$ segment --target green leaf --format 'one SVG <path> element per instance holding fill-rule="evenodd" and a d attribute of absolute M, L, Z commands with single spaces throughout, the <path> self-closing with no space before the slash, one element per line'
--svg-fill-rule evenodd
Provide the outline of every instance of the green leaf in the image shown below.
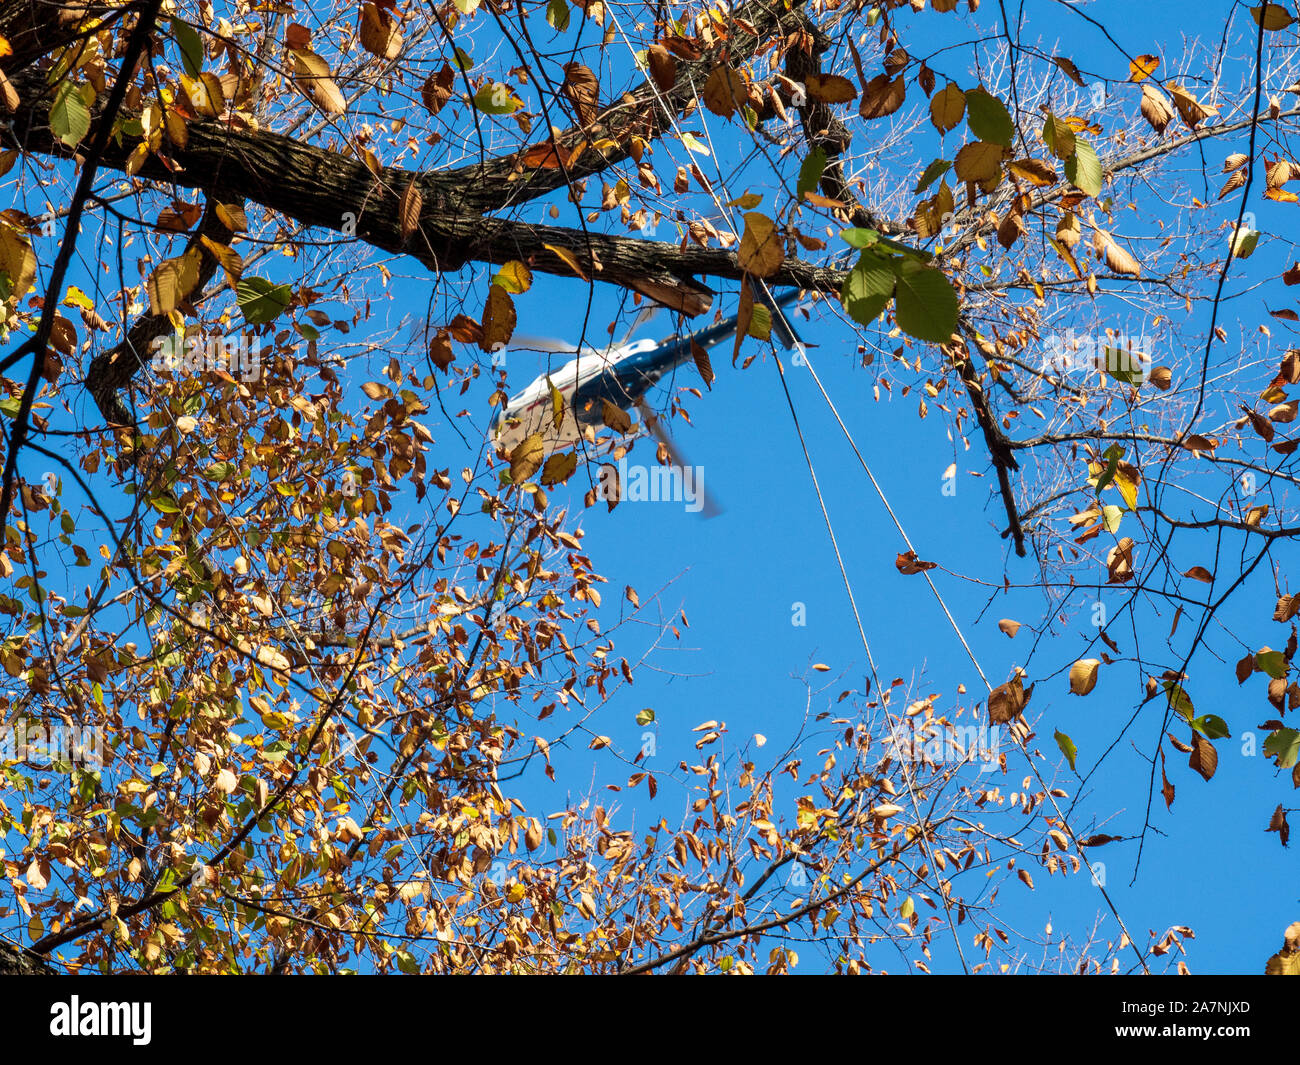
<path fill-rule="evenodd" d="M 755 304 L 752 309 L 751 319 L 746 333 L 750 337 L 765 341 L 769 339 L 771 334 L 772 316 L 769 308 L 761 304 Z"/>
<path fill-rule="evenodd" d="M 1075 744 L 1069 736 L 1055 729 L 1054 737 L 1061 752 L 1067 759 L 1070 765 L 1071 771 L 1075 770 L 1077 754 L 1077 748 Z"/>
<path fill-rule="evenodd" d="M 958 297 L 946 275 L 939 269 L 922 265 L 913 260 L 903 260 L 898 276 L 896 319 L 900 328 L 914 338 L 941 344 L 949 343 L 957 324 L 959 309 Z"/>
<path fill-rule="evenodd" d="M 1164 688 L 1168 700 L 1169 706 L 1182 715 L 1189 723 L 1193 720 L 1194 708 L 1192 701 L 1185 691 L 1182 686 L 1172 681 L 1165 681 Z"/>
<path fill-rule="evenodd" d="M 171 28 L 180 48 L 183 67 L 187 75 L 192 78 L 197 77 L 201 72 L 204 56 L 204 51 L 199 33 L 190 25 L 178 19 L 171 19 Z"/>
<path fill-rule="evenodd" d="M 948 172 L 954 164 L 942 159 L 935 159 L 927 166 L 914 190 L 915 194 L 921 194 L 936 180 Z"/>
<path fill-rule="evenodd" d="M 1286 728 L 1277 730 L 1266 739 L 1263 748 L 1266 755 L 1273 756 L 1277 758 L 1279 768 L 1284 769 L 1293 767 L 1300 756 L 1300 731 L 1293 729 Z"/>
<path fill-rule="evenodd" d="M 568 28 L 570 21 L 570 15 L 567 0 L 550 0 L 547 7 L 546 16 L 547 22 L 558 32 L 563 32 Z"/>
<path fill-rule="evenodd" d="M 1230 738 L 1231 734 L 1226 722 L 1219 716 L 1210 714 L 1196 717 L 1190 723 L 1193 729 L 1210 739 Z"/>
<path fill-rule="evenodd" d="M 1080 138 L 1076 142 L 1075 154 L 1065 162 L 1065 171 L 1067 179 L 1079 189 L 1094 197 L 1100 196 L 1103 185 L 1103 170 L 1095 149 L 1089 142 Z"/>
<path fill-rule="evenodd" d="M 272 321 L 282 313 L 292 298 L 292 291 L 288 285 L 276 285 L 267 279 L 256 277 L 245 277 L 240 280 L 237 290 L 237 304 L 246 321 L 250 324 L 259 324 Z"/>
<path fill-rule="evenodd" d="M 0 401 L 0 412 L 6 416 L 12 418 L 17 417 L 21 406 L 21 397 L 10 397 Z"/>
<path fill-rule="evenodd" d="M 1102 509 L 1102 516 L 1104 527 L 1108 533 L 1113 534 L 1118 531 L 1121 523 L 1123 513 L 1123 509 L 1116 505 L 1105 505 Z"/>
<path fill-rule="evenodd" d="M 887 263 L 871 252 L 864 252 L 846 278 L 842 287 L 841 296 L 845 310 L 853 320 L 863 325 L 869 325 L 880 315 L 894 294 L 897 276 Z M 845 233 L 860 233 L 869 231 L 846 229 Z"/>
<path fill-rule="evenodd" d="M 655 711 L 651 708 L 645 708 L 637 713 L 636 718 L 636 723 L 641 726 L 645 726 L 655 721 L 656 716 Z"/>
<path fill-rule="evenodd" d="M 474 96 L 473 101 L 475 108 L 484 113 L 492 115 L 502 115 L 511 114 L 522 106 L 522 102 L 510 89 L 506 84 L 499 82 L 491 82 L 483 85 Z"/>
<path fill-rule="evenodd" d="M 1271 678 L 1280 679 L 1286 676 L 1288 668 L 1283 652 L 1270 650 L 1257 653 L 1255 657 L 1256 666 Z"/>
<path fill-rule="evenodd" d="M 1099 498 L 1102 491 L 1111 484 L 1117 473 L 1118 464 L 1125 451 L 1117 444 L 1112 444 L 1102 456 L 1107 459 L 1107 467 L 1097 482 L 1095 490 Z"/>
<path fill-rule="evenodd" d="M 91 120 L 90 111 L 81 95 L 79 86 L 71 81 L 63 81 L 56 90 L 49 114 L 50 127 L 53 133 L 69 148 L 75 148 L 89 132 Z"/>
<path fill-rule="evenodd" d="M 827 162 L 826 152 L 820 147 L 815 147 L 802 165 L 796 187 L 796 199 L 801 201 L 805 193 L 816 190 L 823 175 Z"/>
<path fill-rule="evenodd" d="M 971 130 L 980 141 L 1011 147 L 1015 132 L 1014 123 L 1005 105 L 982 87 L 966 91 L 967 122 Z"/>
<path fill-rule="evenodd" d="M 1057 119 L 1055 115 L 1049 113 L 1044 125 L 1042 136 L 1044 142 L 1053 155 L 1062 160 L 1068 160 L 1075 155 L 1077 141 L 1073 130 L 1063 120 Z"/>
<path fill-rule="evenodd" d="M 852 247 L 859 249 L 864 249 L 877 243 L 880 239 L 877 231 L 863 228 L 850 228 L 842 231 L 840 235 L 843 240 Z"/>
<path fill-rule="evenodd" d="M 1241 259 L 1249 258 L 1255 251 L 1261 235 L 1258 231 L 1246 229 L 1239 229 L 1234 231 L 1231 247 L 1231 256 Z"/>

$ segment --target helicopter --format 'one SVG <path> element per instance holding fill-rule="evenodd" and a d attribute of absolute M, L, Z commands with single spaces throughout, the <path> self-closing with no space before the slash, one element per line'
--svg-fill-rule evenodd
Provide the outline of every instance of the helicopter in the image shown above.
<path fill-rule="evenodd" d="M 533 337 L 515 346 L 560 353 L 572 353 L 575 357 L 555 372 L 541 374 L 523 390 L 510 397 L 496 419 L 494 433 L 497 448 L 508 455 L 529 436 L 541 435 L 545 456 L 579 445 L 588 426 L 595 430 L 605 424 L 605 401 L 629 414 L 636 407 L 643 423 L 667 449 L 674 466 L 684 466 L 676 449 L 645 402 L 645 395 L 665 376 L 692 358 L 693 344 L 708 350 L 734 335 L 739 323 L 736 315 L 693 333 L 677 334 L 658 340 L 632 340 L 632 334 L 658 310 L 657 306 L 643 309 L 619 343 L 603 350 L 590 345 L 579 346 Z M 787 351 L 803 346 L 781 309 L 795 302 L 801 293 L 794 289 L 773 298 L 761 287 L 755 298 L 772 312 L 772 333 Z M 560 419 L 556 424 L 553 388 L 564 402 Z"/>

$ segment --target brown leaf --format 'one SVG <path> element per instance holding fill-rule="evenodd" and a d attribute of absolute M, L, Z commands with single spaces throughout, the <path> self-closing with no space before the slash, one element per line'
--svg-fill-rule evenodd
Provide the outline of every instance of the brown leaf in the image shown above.
<path fill-rule="evenodd" d="M 997 230 L 998 243 L 1005 249 L 1010 249 L 1015 242 L 1022 237 L 1025 231 L 1024 219 L 1017 213 L 1011 212 L 1004 217 Z"/>
<path fill-rule="evenodd" d="M 1060 56 L 1055 56 L 1053 61 L 1066 75 L 1080 87 L 1087 88 L 1087 84 L 1074 62 L 1068 58 Z"/>
<path fill-rule="evenodd" d="M 564 65 L 565 77 L 560 90 L 573 106 L 577 114 L 580 125 L 586 126 L 594 122 L 598 114 L 598 99 L 599 83 L 594 73 L 586 66 L 580 63 L 572 62 Z"/>
<path fill-rule="evenodd" d="M 395 19 L 390 11 L 373 3 L 367 3 L 362 6 L 359 30 L 359 35 L 362 46 L 373 55 L 383 59 L 392 60 L 397 58 L 400 54 L 403 41 Z"/>
<path fill-rule="evenodd" d="M 912 575 L 936 568 L 936 563 L 920 560 L 914 551 L 898 554 L 895 565 L 899 572 L 905 575 Z"/>
<path fill-rule="evenodd" d="M 647 50 L 647 59 L 652 78 L 659 90 L 666 93 L 674 86 L 676 78 L 676 60 L 661 44 L 653 44 Z"/>
<path fill-rule="evenodd" d="M 631 431 L 631 418 L 627 412 L 607 399 L 602 399 L 602 423 L 619 435 L 624 435 Z"/>
<path fill-rule="evenodd" d="M 1272 619 L 1278 622 L 1287 622 L 1300 613 L 1300 595 L 1285 594 L 1279 597 Z"/>
<path fill-rule="evenodd" d="M 419 225 L 423 207 L 423 199 L 415 180 L 411 180 L 405 186 L 399 204 L 399 223 L 403 240 L 409 238 Z"/>
<path fill-rule="evenodd" d="M 1213 575 L 1204 567 L 1198 565 L 1191 568 L 1187 571 L 1182 576 L 1205 583 L 1213 583 Z"/>
<path fill-rule="evenodd" d="M 967 182 L 983 183 L 999 176 L 1004 151 L 1003 146 L 976 141 L 966 145 L 957 153 L 955 164 L 955 169 L 958 179 Z"/>
<path fill-rule="evenodd" d="M 1100 661 L 1096 659 L 1077 660 L 1072 666 L 1069 673 L 1069 687 L 1072 694 L 1083 696 L 1090 694 L 1095 688 L 1100 665 Z"/>
<path fill-rule="evenodd" d="M 1193 750 L 1189 759 L 1189 766 L 1207 781 L 1213 778 L 1219 764 L 1217 750 L 1209 739 L 1199 733 L 1194 733 L 1192 738 Z"/>
<path fill-rule="evenodd" d="M 1143 54 L 1130 61 L 1130 82 L 1139 83 L 1152 76 L 1160 64 L 1160 60 L 1156 55 Z"/>
<path fill-rule="evenodd" d="M 849 79 L 840 75 L 830 74 L 814 74 L 808 76 L 805 85 L 807 95 L 811 98 L 827 104 L 841 104 L 849 102 L 857 97 L 857 90 Z"/>
<path fill-rule="evenodd" d="M 1289 840 L 1289 824 L 1284 807 L 1280 803 L 1271 816 L 1267 830 L 1269 832 L 1278 832 L 1281 842 L 1284 847 L 1288 846 Z"/>
<path fill-rule="evenodd" d="M 1108 267 L 1115 273 L 1130 276 L 1141 276 L 1141 265 L 1104 230 L 1095 229 L 1093 242 L 1094 247 L 1103 257 Z"/>
<path fill-rule="evenodd" d="M 1044 160 L 1036 159 L 1022 159 L 1009 164 L 1008 168 L 1011 173 L 1037 187 L 1046 187 L 1056 183 L 1060 178 L 1052 166 Z"/>
<path fill-rule="evenodd" d="M 871 80 L 864 88 L 862 101 L 859 108 L 859 116 L 866 120 L 872 120 L 886 117 L 898 111 L 903 104 L 906 96 L 905 75 L 901 74 L 896 78 L 891 80 L 888 74 L 882 74 Z"/>
<path fill-rule="evenodd" d="M 705 82 L 701 98 L 710 112 L 729 119 L 748 98 L 749 77 L 743 72 L 725 65 L 715 67 Z"/>
<path fill-rule="evenodd" d="M 716 379 L 707 350 L 693 340 L 691 344 L 691 352 L 698 371 L 706 386 L 711 390 L 711 384 Z"/>
<path fill-rule="evenodd" d="M 1174 105 L 1184 121 L 1190 128 L 1195 129 L 1200 122 L 1211 115 L 1218 113 L 1218 108 L 1201 103 L 1196 96 L 1180 85 L 1171 83 L 1167 86 L 1172 97 Z"/>
<path fill-rule="evenodd" d="M 1015 718 L 1021 715 L 1030 698 L 1031 692 L 1025 691 L 1021 676 L 1016 676 L 1010 681 L 993 689 L 988 698 L 988 709 L 990 724 L 1008 724 Z"/>
<path fill-rule="evenodd" d="M 569 452 L 551 455 L 546 460 L 542 469 L 540 480 L 543 486 L 549 487 L 567 482 L 576 470 L 578 461 L 575 452 Z"/>
<path fill-rule="evenodd" d="M 932 124 L 942 133 L 950 131 L 959 125 L 965 113 L 965 95 L 956 84 L 951 82 L 930 100 L 930 111 Z"/>
<path fill-rule="evenodd" d="M 1122 583 L 1133 579 L 1133 556 L 1134 542 L 1129 536 L 1121 539 L 1117 545 L 1110 550 L 1107 557 L 1108 583 Z"/>
<path fill-rule="evenodd" d="M 422 98 L 425 106 L 431 115 L 436 115 L 450 99 L 455 81 L 455 73 L 448 64 L 444 64 L 441 70 L 434 74 L 430 74 L 423 84 L 422 91 Z"/>
<path fill-rule="evenodd" d="M 487 352 L 495 352 L 510 341 L 516 326 L 517 317 L 512 297 L 502 286 L 495 284 L 490 285 L 484 313 L 482 335 L 479 341 L 480 348 Z"/>
<path fill-rule="evenodd" d="M 1014 638 L 1021 626 L 1020 622 L 1010 619 L 1003 618 L 998 623 L 998 628 L 1010 638 Z"/>

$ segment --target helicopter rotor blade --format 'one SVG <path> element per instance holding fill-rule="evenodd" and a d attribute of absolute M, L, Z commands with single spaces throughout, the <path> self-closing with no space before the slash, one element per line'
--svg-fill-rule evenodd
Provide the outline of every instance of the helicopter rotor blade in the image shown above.
<path fill-rule="evenodd" d="M 579 346 L 558 339 L 523 335 L 516 335 L 511 340 L 509 347 L 513 350 L 518 349 L 563 354 L 574 354 L 581 350 Z"/>
<path fill-rule="evenodd" d="M 633 320 L 626 333 L 617 343 L 616 347 L 622 347 L 628 344 L 637 330 L 656 316 L 661 308 L 659 304 L 649 303 L 640 310 Z"/>
<path fill-rule="evenodd" d="M 673 466 L 684 471 L 686 464 L 685 457 L 676 445 L 671 436 L 660 424 L 659 416 L 642 400 L 638 400 L 636 405 L 641 417 L 642 422 L 659 443 L 663 445 Z M 702 516 L 706 519 L 714 517 L 721 513 L 723 509 L 707 488 L 703 488 L 703 503 Z"/>

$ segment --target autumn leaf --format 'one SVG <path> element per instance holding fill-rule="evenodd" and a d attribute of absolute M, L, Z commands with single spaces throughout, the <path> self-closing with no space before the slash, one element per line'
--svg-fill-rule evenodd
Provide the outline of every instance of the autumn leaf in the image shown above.
<path fill-rule="evenodd" d="M 1004 149 L 999 145 L 978 142 L 974 142 L 963 147 L 956 156 L 955 167 L 957 175 L 962 181 L 982 183 L 995 178 L 999 175 Z"/>
<path fill-rule="evenodd" d="M 508 291 L 502 285 L 490 285 L 483 318 L 483 330 L 479 345 L 483 351 L 496 352 L 509 343 L 516 327 L 517 317 L 513 301 Z"/>
<path fill-rule="evenodd" d="M 870 81 L 864 88 L 859 109 L 859 116 L 867 121 L 886 117 L 898 111 L 902 106 L 906 97 L 905 78 L 902 74 L 892 80 L 887 74 L 878 76 Z"/>
<path fill-rule="evenodd" d="M 1069 685 L 1071 694 L 1083 696 L 1089 695 L 1095 687 L 1101 662 L 1096 659 L 1077 660 L 1072 666 L 1069 673 Z"/>
<path fill-rule="evenodd" d="M 714 68 L 705 82 L 702 93 L 702 98 L 705 105 L 712 113 L 729 119 L 747 99 L 749 78 L 741 71 L 722 65 Z"/>
<path fill-rule="evenodd" d="M 950 82 L 930 99 L 930 107 L 931 121 L 940 133 L 946 133 L 956 128 L 962 120 L 966 107 L 966 94 L 955 84 Z"/>
<path fill-rule="evenodd" d="M 758 212 L 745 213 L 745 226 L 737 256 L 740 265 L 747 273 L 760 278 L 770 277 L 778 271 L 784 259 L 783 242 L 773 220 Z"/>
<path fill-rule="evenodd" d="M 565 453 L 551 455 L 546 459 L 541 472 L 540 481 L 544 486 L 549 487 L 567 482 L 576 470 L 578 463 L 577 455 L 571 451 Z"/>
<path fill-rule="evenodd" d="M 1130 61 L 1130 73 L 1129 82 L 1138 83 L 1153 76 L 1160 64 L 1160 58 L 1154 55 L 1143 54 Z"/>
<path fill-rule="evenodd" d="M 325 60 L 314 52 L 293 50 L 289 53 L 293 63 L 295 83 L 326 114 L 343 114 L 346 110 L 346 103 L 332 76 L 332 72 Z"/>
<path fill-rule="evenodd" d="M 373 3 L 364 3 L 361 10 L 359 30 L 359 38 L 363 47 L 373 55 L 386 60 L 396 59 L 400 54 L 402 46 L 402 37 L 392 13 L 386 8 Z"/>
<path fill-rule="evenodd" d="M 823 103 L 834 104 L 848 103 L 857 97 L 857 90 L 849 79 L 836 74 L 812 74 L 805 80 L 805 88 L 808 96 Z"/>
<path fill-rule="evenodd" d="M 900 553 L 897 557 L 895 564 L 900 573 L 907 575 L 914 575 L 936 567 L 936 563 L 920 560 L 914 551 L 909 551 L 905 553 Z"/>
<path fill-rule="evenodd" d="M 677 68 L 676 60 L 662 44 L 653 44 L 647 50 L 647 60 L 653 81 L 661 92 L 668 92 L 675 85 Z"/>
<path fill-rule="evenodd" d="M 1066 57 L 1056 56 L 1053 61 L 1067 76 L 1079 86 L 1083 88 L 1087 88 L 1087 83 L 1082 76 L 1078 68 L 1072 60 Z"/>
<path fill-rule="evenodd" d="M 520 484 L 532 477 L 542 466 L 545 453 L 544 441 L 541 435 L 536 433 L 527 437 L 512 450 L 509 456 L 511 481 L 515 484 Z"/>
<path fill-rule="evenodd" d="M 1157 134 L 1163 133 L 1175 114 L 1174 108 L 1167 96 L 1152 85 L 1144 84 L 1140 108 L 1141 113 Z"/>

